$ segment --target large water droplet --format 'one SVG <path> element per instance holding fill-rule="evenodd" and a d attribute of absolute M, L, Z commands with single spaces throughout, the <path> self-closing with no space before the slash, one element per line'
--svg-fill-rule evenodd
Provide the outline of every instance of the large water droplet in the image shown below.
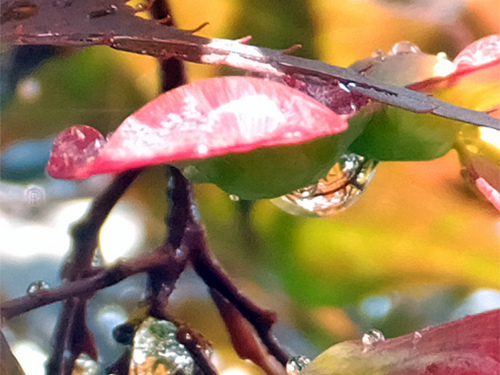
<path fill-rule="evenodd" d="M 369 183 L 373 178 L 376 170 L 377 162 L 363 157 L 356 154 L 346 154 L 341 157 L 341 161 L 334 165 L 325 179 L 319 181 L 318 184 L 309 186 L 275 199 L 271 200 L 274 204 L 286 212 L 295 215 L 301 215 L 313 217 L 324 217 L 331 216 L 343 211 L 358 201 Z"/>
<path fill-rule="evenodd" d="M 376 329 L 371 329 L 364 333 L 364 334 L 362 338 L 362 343 L 364 348 L 363 351 L 365 352 L 371 349 L 376 345 L 374 344 L 381 342 L 385 340 L 385 337 L 382 332 Z"/>
<path fill-rule="evenodd" d="M 295 356 L 291 358 L 290 359 L 286 365 L 286 371 L 287 375 L 298 375 L 302 369 L 303 370 L 310 362 L 310 359 L 304 356 Z"/>
<path fill-rule="evenodd" d="M 38 280 L 31 283 L 30 284 L 26 290 L 28 294 L 33 294 L 38 292 L 42 290 L 46 290 L 50 289 L 50 285 L 49 284 L 42 280 Z"/>
<path fill-rule="evenodd" d="M 100 150 L 105 143 L 105 139 L 100 132 L 93 128 L 85 125 L 78 125 L 67 129 L 60 133 L 55 139 L 50 159 L 47 168 L 50 174 L 55 177 L 68 175 L 72 175 L 74 171 L 92 162 L 97 156 Z"/>
<path fill-rule="evenodd" d="M 393 45 L 391 49 L 388 53 L 388 55 L 396 55 L 412 53 L 421 53 L 421 52 L 420 48 L 416 45 L 408 41 L 402 41 Z"/>
<path fill-rule="evenodd" d="M 178 370 L 187 375 L 194 374 L 194 361 L 190 354 L 185 347 L 177 341 L 176 337 L 177 327 L 169 321 L 159 320 L 150 317 L 141 324 L 136 333 L 134 339 L 134 345 L 132 354 L 131 369 L 135 373 L 154 373 L 158 369 L 162 369 L 167 373 L 175 374 Z"/>

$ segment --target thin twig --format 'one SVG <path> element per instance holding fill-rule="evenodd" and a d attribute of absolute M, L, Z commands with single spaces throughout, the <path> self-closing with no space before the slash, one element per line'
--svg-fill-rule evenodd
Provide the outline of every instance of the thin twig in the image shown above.
<path fill-rule="evenodd" d="M 136 169 L 119 174 L 110 185 L 93 203 L 86 217 L 72 228 L 73 248 L 61 272 L 62 280 L 74 281 L 79 279 L 92 269 L 92 261 L 97 245 L 98 234 L 105 220 L 116 203 L 123 195 L 127 189 L 140 174 L 142 170 Z M 75 361 L 81 353 L 85 352 L 91 356 L 97 358 L 97 352 L 95 341 L 86 324 L 86 303 L 89 296 L 74 297 L 65 301 L 57 326 L 54 338 L 52 355 L 47 363 L 47 373 L 52 374 L 70 375 L 73 370 Z M 65 354 L 68 350 L 70 355 Z"/>

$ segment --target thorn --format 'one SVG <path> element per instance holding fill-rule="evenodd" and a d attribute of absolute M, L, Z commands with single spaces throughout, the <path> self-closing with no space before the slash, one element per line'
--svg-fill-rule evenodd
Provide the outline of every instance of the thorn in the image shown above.
<path fill-rule="evenodd" d="M 168 15 L 165 17 L 160 19 L 156 19 L 155 21 L 160 24 L 170 26 L 172 19 L 173 18 L 169 15 Z"/>
<path fill-rule="evenodd" d="M 296 51 L 297 50 L 303 47 L 302 46 L 301 44 L 296 44 L 287 49 L 283 50 L 282 51 L 283 54 L 290 55 Z"/>
<path fill-rule="evenodd" d="M 251 37 L 253 36 L 249 35 L 242 38 L 238 39 L 235 40 L 235 42 L 242 44 L 246 44 L 253 38 Z"/>
<path fill-rule="evenodd" d="M 205 22 L 203 23 L 197 27 L 191 30 L 185 30 L 188 32 L 192 34 L 193 34 L 201 30 L 207 26 L 208 24 L 209 26 L 209 22 Z"/>

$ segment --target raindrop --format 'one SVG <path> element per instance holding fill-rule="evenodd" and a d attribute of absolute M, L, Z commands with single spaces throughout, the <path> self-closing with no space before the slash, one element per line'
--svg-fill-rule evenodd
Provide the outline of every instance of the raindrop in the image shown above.
<path fill-rule="evenodd" d="M 50 285 L 44 281 L 43 280 L 39 280 L 31 283 L 26 290 L 28 294 L 34 294 L 42 290 L 46 290 L 50 289 Z"/>
<path fill-rule="evenodd" d="M 168 373 L 175 373 L 179 371 L 187 375 L 194 374 L 194 360 L 183 344 L 178 342 L 176 338 L 177 327 L 172 323 L 168 321 L 155 319 L 150 317 L 141 324 L 136 333 L 134 339 L 134 345 L 132 355 L 131 370 L 137 371 L 141 373 L 155 373 L 155 370 L 162 367 Z"/>
<path fill-rule="evenodd" d="M 286 371 L 287 375 L 297 375 L 310 363 L 310 359 L 304 356 L 293 356 L 286 364 Z"/>
<path fill-rule="evenodd" d="M 229 197 L 231 201 L 235 201 L 235 202 L 240 200 L 240 197 L 236 195 L 231 194 L 230 196 L 229 194 Z"/>
<path fill-rule="evenodd" d="M 416 45 L 408 41 L 402 41 L 393 45 L 391 49 L 388 53 L 389 56 L 396 55 L 412 53 L 421 53 L 421 52 L 420 48 Z"/>
<path fill-rule="evenodd" d="M 20 100 L 27 102 L 33 102 L 35 101 L 40 97 L 41 89 L 39 81 L 33 78 L 27 78 L 19 83 L 17 87 L 17 94 Z"/>
<path fill-rule="evenodd" d="M 364 347 L 363 352 L 365 352 L 373 348 L 376 343 L 382 342 L 386 339 L 382 332 L 376 329 L 371 329 L 364 333 L 364 334 L 362 338 L 362 342 L 363 346 Z"/>
<path fill-rule="evenodd" d="M 377 163 L 376 161 L 367 159 L 357 154 L 346 154 L 341 157 L 341 161 L 334 165 L 325 179 L 320 180 L 318 184 L 309 186 L 295 191 L 289 194 L 271 200 L 274 204 L 286 212 L 295 215 L 300 215 L 312 217 L 328 217 L 343 211 L 358 201 L 375 174 Z"/>
<path fill-rule="evenodd" d="M 78 125 L 67 129 L 60 133 L 54 141 L 51 157 L 47 168 L 50 175 L 63 178 L 66 174 L 73 175 L 74 171 L 85 166 L 94 160 L 105 143 L 104 137 L 94 128 L 84 125 Z"/>

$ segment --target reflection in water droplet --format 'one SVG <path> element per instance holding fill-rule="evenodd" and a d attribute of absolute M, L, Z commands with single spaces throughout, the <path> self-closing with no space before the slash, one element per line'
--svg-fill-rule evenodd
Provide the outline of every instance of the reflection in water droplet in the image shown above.
<path fill-rule="evenodd" d="M 310 362 L 310 359 L 304 356 L 294 356 L 287 362 L 286 367 L 286 371 L 287 375 L 298 375 L 302 369 L 303 370 Z"/>
<path fill-rule="evenodd" d="M 411 53 L 421 53 L 421 52 L 420 48 L 416 45 L 408 41 L 402 41 L 393 45 L 391 49 L 388 53 L 388 55 L 395 55 Z"/>
<path fill-rule="evenodd" d="M 334 165 L 325 180 L 320 180 L 318 184 L 309 186 L 275 199 L 271 200 L 274 204 L 286 212 L 295 215 L 301 215 L 313 217 L 324 217 L 331 216 L 343 211 L 358 201 L 369 183 L 373 178 L 376 170 L 377 162 L 355 154 L 346 154 L 341 157 L 341 161 Z"/>
<path fill-rule="evenodd" d="M 27 290 L 28 295 L 29 294 L 33 294 L 38 292 L 42 290 L 46 290 L 50 289 L 50 285 L 44 281 L 43 280 L 40 280 L 32 282 L 28 287 Z"/>
<path fill-rule="evenodd" d="M 75 368 L 73 372 L 73 374 L 85 375 L 97 375 L 99 371 L 99 364 L 87 355 L 85 354 L 81 354 L 75 362 Z"/>
<path fill-rule="evenodd" d="M 153 373 L 160 368 L 167 373 L 173 374 L 179 372 L 187 375 L 194 374 L 194 361 L 190 354 L 185 347 L 177 341 L 176 337 L 177 327 L 169 321 L 159 320 L 150 317 L 142 323 L 135 334 L 130 371 L 136 373 Z"/>
<path fill-rule="evenodd" d="M 362 342 L 363 346 L 364 347 L 363 352 L 365 352 L 373 348 L 376 343 L 381 342 L 385 340 L 385 337 L 382 332 L 376 329 L 371 329 L 364 333 L 364 334 L 362 338 Z"/>
<path fill-rule="evenodd" d="M 235 201 L 239 201 L 240 199 L 240 197 L 236 195 L 230 194 L 232 195 L 229 195 L 230 200 Z"/>
<path fill-rule="evenodd" d="M 78 125 L 67 129 L 60 133 L 55 139 L 51 156 L 47 169 L 52 176 L 56 177 L 60 176 L 63 177 L 67 174 L 72 175 L 74 171 L 92 162 L 97 156 L 99 151 L 106 142 L 103 136 L 94 128 L 84 125 Z"/>

